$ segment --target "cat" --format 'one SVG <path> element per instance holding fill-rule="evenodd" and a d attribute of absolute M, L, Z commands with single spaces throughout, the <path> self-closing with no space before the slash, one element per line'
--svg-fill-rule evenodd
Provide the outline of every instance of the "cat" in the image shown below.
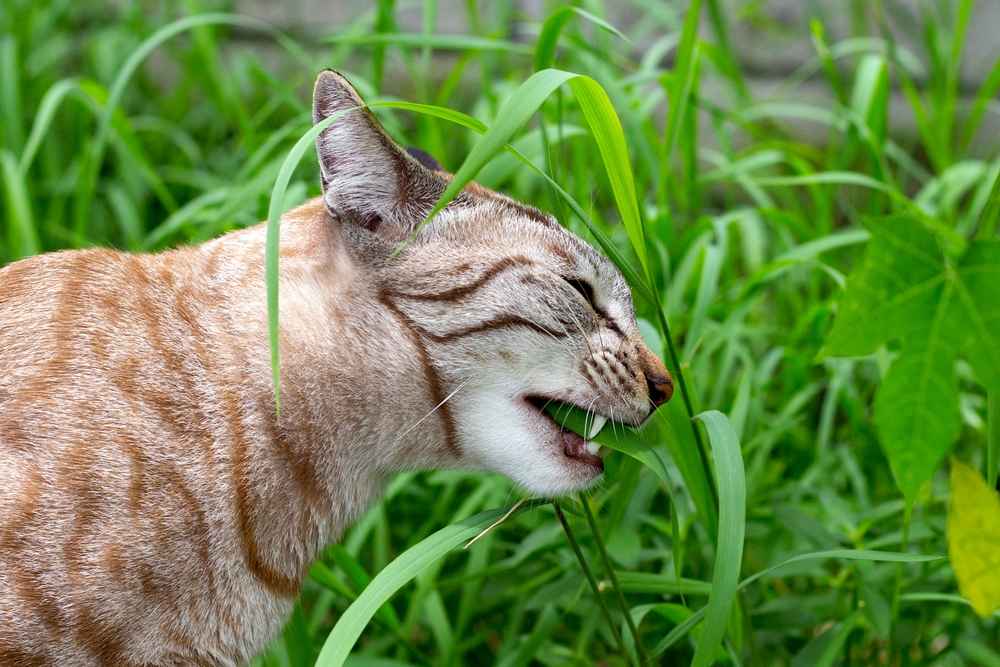
<path fill-rule="evenodd" d="M 539 409 L 553 398 L 635 425 L 672 394 L 671 374 L 639 337 L 628 286 L 612 263 L 545 213 L 472 183 L 398 254 L 393 253 L 428 213 L 451 177 L 422 153 L 414 158 L 391 140 L 344 76 L 330 70 L 320 73 L 314 88 L 314 122 L 345 112 L 316 139 L 323 195 L 286 213 L 281 224 L 280 281 L 281 410 L 276 411 L 269 357 L 264 270 L 265 225 L 240 230 L 201 245 L 146 256 L 98 249 L 51 253 L 19 261 L 0 270 L 0 666 L 243 665 L 280 630 L 311 561 L 376 497 L 388 476 L 407 469 L 464 468 L 501 472 L 531 493 L 552 496 L 586 488 L 603 474 L 602 460 L 580 436 L 563 431 Z"/>

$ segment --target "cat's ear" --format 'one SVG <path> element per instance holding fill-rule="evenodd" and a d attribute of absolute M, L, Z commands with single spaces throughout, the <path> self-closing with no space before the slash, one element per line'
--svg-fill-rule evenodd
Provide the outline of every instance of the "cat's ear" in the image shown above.
<path fill-rule="evenodd" d="M 328 209 L 334 217 L 366 228 L 392 238 L 404 238 L 422 221 L 446 186 L 444 178 L 427 168 L 395 143 L 387 134 L 346 78 L 330 69 L 320 73 L 315 83 L 313 101 L 313 122 L 318 123 L 336 113 L 343 113 L 317 137 L 316 146 L 319 160 L 324 201 Z"/>

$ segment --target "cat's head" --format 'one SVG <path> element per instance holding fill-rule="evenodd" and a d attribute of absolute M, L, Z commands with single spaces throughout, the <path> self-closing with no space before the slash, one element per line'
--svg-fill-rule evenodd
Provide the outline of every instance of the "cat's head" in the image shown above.
<path fill-rule="evenodd" d="M 661 361 L 643 343 L 637 327 L 629 289 L 616 267 L 588 244 L 559 225 L 551 216 L 477 185 L 470 185 L 396 254 L 395 249 L 416 230 L 451 178 L 425 155 L 408 153 L 393 142 L 366 108 L 348 81 L 330 70 L 319 76 L 314 90 L 314 121 L 319 122 L 337 112 L 345 112 L 316 139 L 327 210 L 339 221 L 355 255 L 371 274 L 377 299 L 405 331 L 419 362 L 414 378 L 406 378 L 442 425 L 442 462 L 502 472 L 535 494 L 555 495 L 585 488 L 601 475 L 603 464 L 580 437 L 564 432 L 540 410 L 547 400 L 564 401 L 616 421 L 637 425 L 672 394 L 672 379 Z"/>

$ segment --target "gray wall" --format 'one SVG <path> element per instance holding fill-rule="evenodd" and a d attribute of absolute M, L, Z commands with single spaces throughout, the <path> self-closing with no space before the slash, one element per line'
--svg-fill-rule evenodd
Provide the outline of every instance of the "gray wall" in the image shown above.
<path fill-rule="evenodd" d="M 815 58 L 809 25 L 812 18 L 820 19 L 830 45 L 850 35 L 875 33 L 874 3 L 862 0 L 721 0 L 730 22 L 731 38 L 755 99 L 778 95 L 795 101 L 822 104 L 832 103 L 828 86 L 822 81 L 807 82 L 786 93 L 780 84 L 802 65 Z M 373 10 L 374 3 L 367 0 L 237 0 L 237 10 L 305 35 L 330 35 Z M 967 104 L 1000 55 L 1000 0 L 978 0 L 969 24 L 960 79 L 963 98 L 958 104 Z M 648 8 L 679 19 L 678 7 L 686 7 L 687 1 L 628 0 L 619 2 L 608 0 L 606 18 L 633 39 L 636 59 L 659 34 L 650 34 L 642 19 Z M 884 0 L 886 19 L 899 41 L 924 60 L 920 37 L 924 26 L 920 24 L 918 8 L 927 0 Z M 530 42 L 550 3 L 539 0 L 514 0 L 518 9 L 507 27 L 509 39 Z M 438 33 L 467 33 L 466 0 L 438 0 Z M 1000 103 L 995 102 L 986 117 L 973 152 L 982 155 L 992 154 L 1000 143 Z M 891 101 L 892 129 L 897 135 L 912 136 L 915 129 L 910 107 L 898 92 Z M 399 0 L 395 17 L 401 31 L 421 32 L 422 2 Z M 932 0 L 945 12 L 957 10 L 958 0 Z M 496 11 L 497 5 L 487 0 L 477 3 L 484 16 Z M 852 26 L 860 6 L 869 17 L 865 26 Z M 745 18 L 748 5 L 761 7 L 753 21 Z M 712 35 L 706 19 L 702 34 Z M 436 58 L 448 59 L 447 54 L 436 54 Z M 711 89 L 702 93 L 712 96 Z"/>

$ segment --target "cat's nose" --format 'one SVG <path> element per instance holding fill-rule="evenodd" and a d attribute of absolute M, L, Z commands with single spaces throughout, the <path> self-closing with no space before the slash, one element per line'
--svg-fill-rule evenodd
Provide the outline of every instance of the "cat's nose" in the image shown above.
<path fill-rule="evenodd" d="M 654 409 L 670 400 L 674 391 L 674 385 L 673 380 L 668 370 L 658 356 L 643 344 L 638 344 L 638 351 L 641 369 L 645 378 L 649 401 Z"/>
<path fill-rule="evenodd" d="M 657 407 L 669 401 L 673 394 L 674 390 L 673 381 L 668 371 L 664 375 L 654 374 L 647 374 L 646 377 L 647 388 L 650 401 Z"/>

